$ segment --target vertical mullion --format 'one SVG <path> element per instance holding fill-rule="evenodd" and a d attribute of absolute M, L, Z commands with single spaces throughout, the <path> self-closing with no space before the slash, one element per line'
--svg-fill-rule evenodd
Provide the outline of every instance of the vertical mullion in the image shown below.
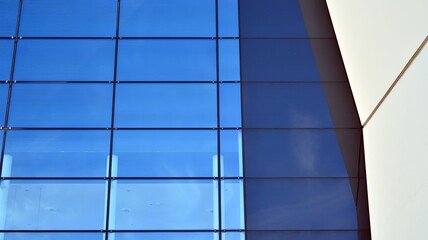
<path fill-rule="evenodd" d="M 107 179 L 108 183 L 107 194 L 106 214 L 105 231 L 105 240 L 109 240 L 109 233 L 112 230 L 109 230 L 110 216 L 110 212 L 111 190 L 112 184 L 112 180 L 113 148 L 114 127 L 115 105 L 116 92 L 117 76 L 117 70 L 118 48 L 119 35 L 120 13 L 120 0 L 117 0 L 117 12 L 115 38 L 114 36 L 115 42 L 115 46 L 114 69 L 113 82 L 112 103 L 111 122 L 110 133 L 111 131 L 110 138 L 110 144 L 108 164 L 108 174 Z"/>
<path fill-rule="evenodd" d="M 222 191 L 221 176 L 222 173 L 221 168 L 222 168 L 221 163 L 221 156 L 220 121 L 221 118 L 220 113 L 220 82 L 219 71 L 220 73 L 219 64 L 219 12 L 218 14 L 219 6 L 218 0 L 215 0 L 215 13 L 216 35 L 215 39 L 216 43 L 216 94 L 217 116 L 217 173 L 217 193 L 218 201 L 217 199 L 218 205 L 218 225 L 219 235 L 217 239 L 222 240 L 222 201 L 221 189 Z"/>
<path fill-rule="evenodd" d="M 11 69 L 10 73 L 9 84 L 7 100 L 5 115 L 4 124 L 4 131 L 2 141 L 2 143 L 0 161 L 0 174 L 2 174 L 5 148 L 6 139 L 8 126 L 8 122 L 10 109 L 10 105 L 12 92 L 14 75 L 15 66 L 17 49 L 19 37 L 19 32 L 21 15 L 22 7 L 22 0 L 20 0 L 19 3 L 17 16 L 16 29 L 14 39 L 14 46 L 12 58 Z"/>
<path fill-rule="evenodd" d="M 241 115 L 241 136 L 242 150 L 241 148 L 242 154 L 242 167 L 243 186 L 243 190 L 244 220 L 244 226 L 245 240 L 247 240 L 248 239 L 246 230 L 247 226 L 247 215 L 246 196 L 247 198 L 246 191 L 246 184 L 247 180 L 246 176 L 245 145 L 245 132 L 244 109 L 244 100 L 243 91 L 244 83 L 242 75 L 242 58 L 243 60 L 242 53 L 242 47 L 241 40 L 242 42 L 241 24 L 242 26 L 241 17 L 241 0 L 237 0 L 238 4 L 238 31 L 239 37 L 238 35 L 239 47 L 239 55 L 240 63 L 239 61 L 240 75 L 240 80 L 239 84 L 240 84 Z"/>

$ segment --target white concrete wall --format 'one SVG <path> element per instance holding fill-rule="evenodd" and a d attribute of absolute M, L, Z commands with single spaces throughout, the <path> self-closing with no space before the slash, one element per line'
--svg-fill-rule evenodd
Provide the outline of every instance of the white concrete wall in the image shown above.
<path fill-rule="evenodd" d="M 372 233 L 373 240 L 401 240 L 405 239 L 420 240 L 428 239 L 428 46 L 425 46 L 374 114 L 364 127 L 364 133 L 369 202 Z M 362 123 L 366 122 L 369 116 L 392 85 L 428 34 L 428 0 L 327 0 L 331 16 Z"/>

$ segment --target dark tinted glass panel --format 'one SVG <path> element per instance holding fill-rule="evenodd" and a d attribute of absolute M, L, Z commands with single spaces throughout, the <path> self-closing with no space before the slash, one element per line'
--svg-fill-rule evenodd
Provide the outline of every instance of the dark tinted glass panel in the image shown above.
<path fill-rule="evenodd" d="M 102 177 L 106 175 L 107 158 L 109 153 L 109 147 L 110 131 L 8 131 L 5 153 L 5 158 L 10 158 L 12 168 L 11 177 Z"/>
<path fill-rule="evenodd" d="M 11 180 L 6 183 L 7 185 L 8 194 L 2 197 L 8 196 L 6 200 L 7 204 L 7 213 L 5 221 L 4 229 L 9 230 L 64 230 L 79 229 L 83 230 L 88 229 L 103 229 L 104 225 L 105 197 L 105 188 L 106 184 L 102 181 L 31 181 Z"/>
<path fill-rule="evenodd" d="M 259 239 L 267 240 L 285 240 L 283 239 L 292 240 L 349 240 L 367 239 L 365 238 L 358 238 L 360 232 L 356 231 L 295 231 L 291 232 L 251 232 L 247 233 L 247 240 L 261 240 Z"/>
<path fill-rule="evenodd" d="M 242 75 L 243 81 L 319 81 L 320 77 L 314 57 L 310 40 L 304 39 L 246 39 L 241 41 L 242 61 Z M 326 40 L 316 40 L 319 41 L 328 41 Z"/>
<path fill-rule="evenodd" d="M 221 127 L 241 127 L 241 106 L 240 83 L 226 83 L 224 84 L 220 84 L 220 123 Z"/>
<path fill-rule="evenodd" d="M 20 34 L 24 36 L 66 36 L 89 37 L 96 36 L 111 37 L 115 35 L 116 23 L 116 1 L 106 0 L 38 0 L 36 1 L 23 1 L 21 17 Z"/>
<path fill-rule="evenodd" d="M 219 43 L 219 77 L 221 81 L 228 81 L 226 80 L 239 81 L 240 79 L 240 69 L 239 40 L 220 40 Z"/>
<path fill-rule="evenodd" d="M 15 80 L 60 80 L 75 81 L 77 80 L 106 81 L 113 79 L 114 60 L 114 50 L 115 42 L 111 40 L 21 40 L 18 45 L 17 58 L 15 68 Z"/>
<path fill-rule="evenodd" d="M 122 40 L 119 45 L 118 74 L 118 80 L 141 81 L 214 81 L 216 78 L 216 44 L 214 40 Z"/>
<path fill-rule="evenodd" d="M 222 170 L 222 175 L 227 177 L 231 177 L 242 176 L 242 169 L 243 171 L 242 164 L 242 138 L 240 130 L 225 130 L 220 132 L 221 146 Z"/>
<path fill-rule="evenodd" d="M 359 143 L 360 130 L 246 130 L 245 135 L 245 142 L 246 170 L 247 176 L 268 177 L 280 177 L 329 176 L 357 177 L 356 172 L 347 173 L 347 165 L 352 165 L 353 170 L 357 168 L 358 162 L 360 142 Z M 339 132 L 347 138 L 341 140 L 346 143 L 341 143 L 335 132 Z M 343 144 L 347 144 L 347 148 L 341 148 Z"/>
<path fill-rule="evenodd" d="M 15 36 L 17 19 L 18 14 L 19 0 L 3 0 L 1 1 L 0 2 L 0 36 L 4 36 L 8 37 Z"/>
<path fill-rule="evenodd" d="M 222 190 L 221 194 L 222 200 L 222 229 L 245 229 L 244 222 L 244 207 L 243 202 L 244 204 L 243 193 L 243 184 L 242 180 L 226 180 L 221 182 L 221 186 Z"/>
<path fill-rule="evenodd" d="M 0 40 L 0 80 L 10 80 L 11 65 L 13 54 L 14 42 L 11 40 Z"/>
<path fill-rule="evenodd" d="M 114 153 L 118 158 L 118 176 L 128 176 L 133 177 L 137 176 L 148 177 L 208 177 L 218 174 L 213 172 L 217 163 L 217 134 L 215 130 L 201 131 L 197 131 L 193 130 L 189 131 L 168 131 L 164 130 L 158 131 L 137 130 L 137 131 L 124 130 L 115 132 Z"/>
<path fill-rule="evenodd" d="M 172 240 L 218 240 L 218 233 L 208 232 L 147 232 L 141 233 L 129 232 L 130 233 L 123 232 L 118 233 L 114 233 L 110 234 L 109 239 L 122 240 L 134 240 L 138 239 L 151 240 L 167 240 L 165 239 Z"/>
<path fill-rule="evenodd" d="M 115 223 L 111 223 L 110 229 L 156 229 L 160 230 L 175 229 L 213 229 L 214 224 L 218 218 L 217 204 L 214 203 L 218 200 L 217 191 L 217 184 L 211 180 L 157 180 L 129 181 L 123 180 L 112 183 L 117 185 L 117 193 L 112 192 L 112 197 L 117 198 L 116 202 L 116 206 L 111 206 L 111 211 L 116 217 Z"/>
<path fill-rule="evenodd" d="M 144 1 L 136 0 L 126 0 L 121 2 L 120 36 L 131 36 L 136 37 L 140 36 L 159 37 L 208 37 L 215 36 L 215 0 L 182 0 L 178 1 L 164 0 L 148 0 Z"/>
<path fill-rule="evenodd" d="M 9 121 L 9 125 L 15 127 L 109 127 L 111 119 L 111 108 L 112 86 L 105 84 L 16 84 L 13 88 Z"/>
<path fill-rule="evenodd" d="M 308 36 L 298 0 L 289 0 L 285 1 L 281 0 L 267 0 L 263 1 L 255 0 L 249 0 L 241 2 L 240 6 L 240 21 L 246 23 L 241 25 L 241 37 L 306 37 Z"/>
<path fill-rule="evenodd" d="M 218 11 L 219 36 L 222 37 L 235 37 L 239 36 L 238 17 L 238 0 L 219 0 L 218 3 Z"/>
<path fill-rule="evenodd" d="M 249 179 L 246 182 L 246 204 L 247 228 L 251 230 L 307 230 L 358 229 L 355 203 L 349 183 L 350 179 Z"/>
<path fill-rule="evenodd" d="M 216 127 L 216 84 L 210 84 L 120 84 L 117 86 L 116 101 L 116 113 L 115 122 L 117 127 Z"/>
<path fill-rule="evenodd" d="M 328 106 L 323 84 L 291 84 L 277 83 L 265 84 L 247 83 L 242 86 L 243 101 L 244 125 L 248 128 L 314 128 L 333 127 L 333 123 L 330 115 L 330 111 Z"/>
<path fill-rule="evenodd" d="M 25 240 L 29 239 L 34 240 L 77 240 L 75 239 L 84 240 L 102 240 L 103 238 L 103 234 L 101 233 L 84 233 L 80 232 L 58 233 L 35 232 L 29 233 L 31 232 L 21 232 L 17 233 L 13 232 L 9 232 L 7 233 L 2 233 L 0 234 L 4 234 L 4 239 L 7 240 Z"/>

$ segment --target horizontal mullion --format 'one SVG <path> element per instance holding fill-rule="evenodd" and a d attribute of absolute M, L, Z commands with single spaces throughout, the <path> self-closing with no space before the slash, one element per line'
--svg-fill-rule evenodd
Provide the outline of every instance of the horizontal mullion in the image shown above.
<path fill-rule="evenodd" d="M 245 179 L 256 180 L 261 180 L 280 179 L 323 179 L 361 179 L 365 177 L 361 177 L 355 176 L 357 177 L 343 176 L 247 176 L 243 178 Z"/>
<path fill-rule="evenodd" d="M 214 232 L 212 233 L 219 232 L 366 232 L 370 229 L 275 229 L 271 230 L 241 229 L 224 229 L 220 230 L 214 229 L 201 229 L 195 230 L 197 229 L 165 230 L 158 230 L 154 229 L 148 230 L 127 230 L 123 229 L 111 230 L 105 231 L 107 230 L 100 230 L 94 229 L 96 230 L 0 230 L 0 232 L 6 232 L 17 233 L 21 232 L 26 233 L 51 233 L 49 232 L 56 233 L 100 233 L 100 232 L 104 233 L 108 232 L 113 233 L 115 232 L 120 233 L 127 233 L 125 232 L 136 233 L 140 232 L 143 233 L 145 232 L 150 233 L 176 233 L 199 232 Z"/>
<path fill-rule="evenodd" d="M 223 36 L 215 37 L 217 36 L 207 37 L 185 36 L 151 36 L 121 36 L 117 37 L 113 36 L 100 36 L 96 37 L 84 36 L 19 36 L 18 39 L 51 40 L 106 40 L 110 39 L 115 40 L 115 39 L 124 40 L 217 40 L 215 39 L 224 40 L 239 40 L 237 39 L 246 40 L 335 40 L 335 37 L 261 37 L 251 37 Z M 14 36 L 2 36 L 0 39 L 14 39 Z"/>
<path fill-rule="evenodd" d="M 14 80 L 13 83 L 16 84 L 110 84 L 115 82 L 112 80 L 97 81 L 75 80 L 71 81 L 55 80 Z M 150 81 L 152 80 L 146 81 L 142 80 L 136 81 L 122 81 L 118 80 L 117 79 L 116 84 L 214 84 L 218 82 L 214 80 L 198 81 L 167 81 L 169 80 L 163 81 Z M 239 80 L 229 80 L 227 81 L 219 81 L 219 83 L 239 83 Z M 1 81 L 5 83 L 9 83 L 9 80 L 0 80 Z"/>
<path fill-rule="evenodd" d="M 5 180 L 38 180 L 42 181 L 47 180 L 71 180 L 69 181 L 78 180 L 105 180 L 109 179 L 116 180 L 240 180 L 244 178 L 242 177 L 110 177 L 112 178 L 104 177 L 3 177 L 0 179 Z"/>
<path fill-rule="evenodd" d="M 143 127 L 139 128 L 137 127 L 123 128 L 119 127 L 115 128 L 107 127 L 106 128 L 98 127 L 91 128 L 89 127 L 83 128 L 75 127 L 63 128 L 59 127 L 55 128 L 55 127 L 51 128 L 47 127 L 2 127 L 0 130 L 18 131 L 25 130 L 167 130 L 165 131 L 172 130 L 218 130 L 218 128 L 166 128 L 161 128 L 155 127 L 151 128 Z M 227 127 L 223 128 L 219 128 L 221 130 L 239 130 L 242 128 L 238 127 Z"/>

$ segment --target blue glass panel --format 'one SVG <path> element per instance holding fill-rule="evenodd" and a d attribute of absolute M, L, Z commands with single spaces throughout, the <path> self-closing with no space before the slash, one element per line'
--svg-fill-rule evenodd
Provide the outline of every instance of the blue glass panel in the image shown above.
<path fill-rule="evenodd" d="M 144 177 L 208 177 L 213 176 L 213 162 L 217 165 L 217 134 L 215 130 L 203 131 L 168 131 L 164 130 L 158 131 L 137 130 L 137 131 L 126 130 L 124 131 L 116 131 L 114 137 L 114 153 L 118 158 L 118 176 L 122 177 L 126 176 L 135 177 L 139 176 Z"/>
<path fill-rule="evenodd" d="M 15 127 L 109 127 L 111 119 L 112 85 L 104 84 L 15 84 L 13 90 L 9 120 L 9 125 Z"/>
<path fill-rule="evenodd" d="M 220 133 L 221 146 L 222 168 L 223 176 L 230 177 L 235 177 L 242 176 L 242 139 L 240 130 L 222 130 Z"/>
<path fill-rule="evenodd" d="M 219 36 L 222 37 L 235 37 L 239 36 L 238 17 L 238 0 L 219 0 L 218 3 L 218 11 L 219 17 L 218 21 L 219 27 Z"/>
<path fill-rule="evenodd" d="M 234 81 L 240 81 L 240 63 L 239 44 L 239 40 L 227 40 L 223 40 L 219 41 L 219 76 L 221 81 L 231 80 Z"/>
<path fill-rule="evenodd" d="M 244 217 L 243 180 L 224 180 L 221 184 L 222 192 L 221 190 L 222 206 L 222 229 L 245 229 L 244 222 Z"/>
<path fill-rule="evenodd" d="M 242 90 L 244 97 L 243 110 L 245 123 L 243 124 L 248 128 L 254 127 L 265 128 L 303 128 L 307 127 L 311 128 L 333 127 L 329 109 L 323 86 L 322 84 L 282 84 L 278 83 L 264 84 L 249 83 L 244 85 Z"/>
<path fill-rule="evenodd" d="M 359 234 L 362 234 L 363 237 L 365 233 L 356 231 L 298 231 L 282 232 L 278 231 L 274 232 L 262 231 L 264 232 L 247 232 L 247 240 L 261 240 L 259 239 L 268 240 L 281 240 L 285 239 L 296 240 L 354 240 L 370 239 L 371 238 L 361 237 L 359 239 Z"/>
<path fill-rule="evenodd" d="M 241 41 L 242 55 L 242 64 L 246 67 L 242 69 L 242 78 L 246 81 L 319 81 L 320 77 L 314 57 L 310 40 L 304 39 L 246 39 Z"/>
<path fill-rule="evenodd" d="M 246 170 L 247 176 L 260 177 L 293 177 L 316 176 L 314 177 L 326 176 L 357 177 L 357 172 L 348 173 L 346 166 L 346 162 L 354 169 L 358 169 L 358 162 L 360 142 L 360 130 L 326 130 L 246 130 L 245 135 L 245 142 Z M 346 136 L 340 143 L 337 133 Z M 347 159 L 350 155 L 351 159 Z"/>
<path fill-rule="evenodd" d="M 208 230 L 213 229 L 215 220 L 218 216 L 216 212 L 217 187 L 213 180 L 150 180 L 134 181 L 122 180 L 112 183 L 117 185 L 117 193 L 112 192 L 113 196 L 117 194 L 116 206 L 111 206 L 111 211 L 116 217 L 115 225 L 111 224 L 110 229 L 126 229 L 131 230 L 140 229 L 145 230 L 149 229 L 166 230 L 191 229 L 195 230 L 202 229 Z"/>
<path fill-rule="evenodd" d="M 215 0 L 182 0 L 178 1 L 166 0 L 148 0 L 144 1 L 138 0 L 126 0 L 121 2 L 120 36 L 132 36 L 136 37 L 140 36 L 159 37 L 210 37 L 215 36 L 216 15 L 215 14 Z"/>
<path fill-rule="evenodd" d="M 223 84 L 220 84 L 220 123 L 221 127 L 241 127 L 241 105 L 240 84 L 238 83 L 227 83 Z"/>
<path fill-rule="evenodd" d="M 298 0 L 289 0 L 285 1 L 281 0 L 266 0 L 262 1 L 256 0 L 245 0 L 240 5 L 240 17 L 242 22 L 246 24 L 241 24 L 241 33 L 242 37 L 306 37 L 308 36 L 300 5 Z"/>
<path fill-rule="evenodd" d="M 19 0 L 3 0 L 1 1 L 0 2 L 0 36 L 4 36 L 8 37 L 15 36 L 16 32 L 16 28 L 18 12 L 19 4 Z"/>
<path fill-rule="evenodd" d="M 216 84 L 118 84 L 116 95 L 115 122 L 117 127 L 216 127 Z"/>
<path fill-rule="evenodd" d="M 102 177 L 106 175 L 107 158 L 109 153 L 109 149 L 110 131 L 9 131 L 7 135 L 5 154 L 12 162 L 12 166 L 11 177 Z"/>
<path fill-rule="evenodd" d="M 10 80 L 11 65 L 12 61 L 13 54 L 14 42 L 11 40 L 0 40 L 0 80 Z"/>
<path fill-rule="evenodd" d="M 243 232 L 224 232 L 226 233 L 222 233 L 222 239 L 225 240 L 243 240 L 247 239 L 245 237 L 245 233 Z"/>
<path fill-rule="evenodd" d="M 107 183 L 103 181 L 60 181 L 52 180 L 48 181 L 22 180 L 10 180 L 7 184 L 8 193 L 5 224 L 3 229 L 10 230 L 65 230 L 78 229 L 82 230 L 91 229 L 104 229 L 105 198 L 105 187 Z"/>
<path fill-rule="evenodd" d="M 9 233 L 4 233 L 5 240 L 29 240 L 27 239 L 36 240 L 77 240 L 75 239 L 84 240 L 103 240 L 104 238 L 104 234 L 102 233 L 93 233 L 71 232 L 64 233 L 56 232 L 7 232 Z"/>
<path fill-rule="evenodd" d="M 357 218 L 355 203 L 349 182 L 357 180 L 344 179 L 248 179 L 246 182 L 246 222 L 248 230 L 328 230 L 335 229 L 339 230 L 348 229 L 358 229 Z"/>
<path fill-rule="evenodd" d="M 35 1 L 23 1 L 20 25 L 20 35 L 27 36 L 63 36 L 92 37 L 96 36 L 109 37 L 115 36 L 116 26 L 116 22 L 117 2 L 112 0 L 39 0 Z"/>
<path fill-rule="evenodd" d="M 17 58 L 15 68 L 15 80 L 62 80 L 73 81 L 80 80 L 103 81 L 113 80 L 113 76 L 115 47 L 115 41 L 111 40 L 21 40 L 18 45 Z"/>
<path fill-rule="evenodd" d="M 9 84 L 0 84 L 0 126 L 3 126 L 4 124 L 6 109 L 8 92 Z"/>
<path fill-rule="evenodd" d="M 112 233 L 109 235 L 109 239 L 122 240 L 134 240 L 138 239 L 151 240 L 218 240 L 218 233 L 208 232 L 138 232 L 140 233 L 132 232 L 120 232 L 118 233 Z"/>
<path fill-rule="evenodd" d="M 118 69 L 118 80 L 139 81 L 214 81 L 216 78 L 216 44 L 214 40 L 121 40 L 119 44 Z"/>

